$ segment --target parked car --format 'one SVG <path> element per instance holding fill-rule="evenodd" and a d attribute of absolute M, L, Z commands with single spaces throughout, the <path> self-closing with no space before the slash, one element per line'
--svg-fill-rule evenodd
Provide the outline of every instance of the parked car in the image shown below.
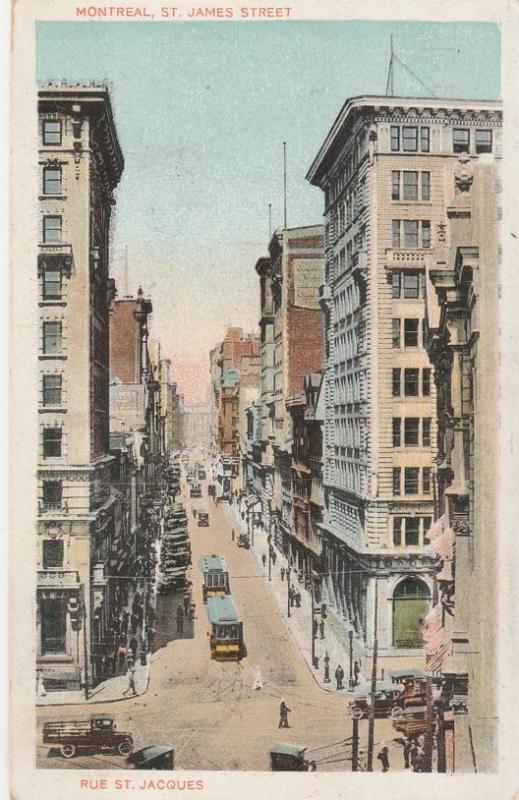
<path fill-rule="evenodd" d="M 209 515 L 207 512 L 203 511 L 198 511 L 198 527 L 203 527 L 201 526 L 208 527 L 209 525 Z"/>
<path fill-rule="evenodd" d="M 402 685 L 388 681 L 378 681 L 376 685 L 376 689 L 374 697 L 375 703 L 375 717 L 387 717 L 392 715 L 395 704 L 402 693 Z M 354 697 L 350 702 L 348 708 L 348 714 L 353 718 L 360 719 L 369 717 L 371 706 L 371 693 L 369 684 L 366 684 L 357 690 Z"/>
<path fill-rule="evenodd" d="M 270 752 L 271 771 L 315 771 L 315 763 L 306 758 L 306 748 L 290 744 L 277 744 Z"/>
<path fill-rule="evenodd" d="M 242 533 L 240 533 L 238 537 L 238 547 L 242 547 L 246 549 L 250 549 L 250 540 L 248 534 Z"/>
<path fill-rule="evenodd" d="M 97 714 L 86 720 L 78 720 L 45 722 L 43 728 L 43 742 L 59 749 L 62 756 L 66 758 L 73 758 L 79 750 L 109 750 L 114 751 L 121 755 L 127 756 L 132 752 L 134 743 L 131 733 L 117 731 L 115 720 L 111 715 Z"/>
<path fill-rule="evenodd" d="M 174 749 L 169 747 L 161 746 L 148 746 L 132 753 L 127 759 L 127 763 L 131 764 L 134 769 L 161 770 L 172 770 L 174 767 Z"/>

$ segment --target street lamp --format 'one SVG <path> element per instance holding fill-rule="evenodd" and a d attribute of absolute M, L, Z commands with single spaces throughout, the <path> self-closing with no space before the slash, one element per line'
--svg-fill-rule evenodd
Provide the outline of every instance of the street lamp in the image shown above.
<path fill-rule="evenodd" d="M 353 630 L 351 627 L 348 631 L 349 641 L 349 691 L 353 691 L 354 686 L 353 673 Z"/>
<path fill-rule="evenodd" d="M 287 615 L 289 619 L 291 616 L 291 586 L 290 581 L 291 569 L 289 563 L 288 563 L 286 572 L 287 576 Z"/>

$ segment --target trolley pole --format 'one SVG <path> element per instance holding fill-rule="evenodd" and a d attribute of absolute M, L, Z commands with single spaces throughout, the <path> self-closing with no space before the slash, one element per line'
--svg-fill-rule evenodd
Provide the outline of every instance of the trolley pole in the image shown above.
<path fill-rule="evenodd" d="M 373 622 L 374 626 L 373 637 L 373 653 L 370 698 L 370 706 L 368 730 L 367 768 L 367 771 L 373 772 L 374 729 L 375 725 L 375 699 L 376 691 L 377 669 L 378 641 L 377 633 L 378 619 L 378 577 L 375 575 L 374 608 L 374 613 Z"/>
<path fill-rule="evenodd" d="M 352 771 L 357 773 L 359 765 L 359 746 L 358 723 L 358 719 L 353 717 L 352 734 Z"/>

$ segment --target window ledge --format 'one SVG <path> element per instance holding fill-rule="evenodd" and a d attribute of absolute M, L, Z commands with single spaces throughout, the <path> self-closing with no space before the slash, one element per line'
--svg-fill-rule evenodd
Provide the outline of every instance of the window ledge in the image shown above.
<path fill-rule="evenodd" d="M 74 661 L 73 657 L 67 654 L 46 654 L 38 656 L 37 663 L 50 663 L 54 662 L 67 663 L 73 663 Z"/>
<path fill-rule="evenodd" d="M 45 405 L 41 404 L 39 408 L 39 413 L 49 412 L 54 413 L 66 413 L 68 409 L 61 405 L 60 406 L 54 405 Z"/>
<path fill-rule="evenodd" d="M 65 200 L 67 199 L 67 195 L 61 193 L 57 194 L 46 193 L 44 194 L 40 194 L 38 199 L 40 200 L 40 201 L 49 199 L 52 200 Z"/>
<path fill-rule="evenodd" d="M 47 300 L 43 300 L 38 303 L 39 307 L 43 307 L 56 306 L 65 307 L 67 304 L 66 300 L 58 299 L 53 300 L 49 299 Z"/>
<path fill-rule="evenodd" d="M 66 360 L 68 355 L 60 353 L 54 354 L 44 354 L 40 353 L 38 357 L 40 361 L 41 360 L 51 360 L 55 359 L 62 360 Z"/>

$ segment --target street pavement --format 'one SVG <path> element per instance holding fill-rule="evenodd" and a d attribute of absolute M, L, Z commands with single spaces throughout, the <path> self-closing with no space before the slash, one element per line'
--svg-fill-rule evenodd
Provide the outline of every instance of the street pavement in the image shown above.
<path fill-rule="evenodd" d="M 110 754 L 81 754 L 67 761 L 41 744 L 41 727 L 46 720 L 69 719 L 86 719 L 94 712 L 114 714 L 119 731 L 131 731 L 137 748 L 151 744 L 169 745 L 175 748 L 175 767 L 179 769 L 252 770 L 269 770 L 269 750 L 280 741 L 308 747 L 308 756 L 316 761 L 318 770 L 350 770 L 352 723 L 346 712 L 347 696 L 324 691 L 316 682 L 266 585 L 263 570 L 250 551 L 239 548 L 231 539 L 231 518 L 228 507 L 214 504 L 207 496 L 204 482 L 204 497 L 191 500 L 187 496 L 184 481 L 181 501 L 186 505 L 193 554 L 192 599 L 196 606 L 194 623 L 177 630 L 176 615 L 184 596 L 172 595 L 158 597 L 154 651 L 152 655 L 148 690 L 144 695 L 117 702 L 72 708 L 46 707 L 37 709 L 38 736 L 37 763 L 40 768 L 73 768 L 121 769 L 126 767 L 125 758 Z M 202 596 L 202 584 L 198 566 L 199 556 L 218 552 L 225 557 L 229 569 L 232 596 L 243 623 L 246 656 L 240 663 L 215 661 L 210 658 L 208 628 Z M 377 720 L 375 730 L 375 756 L 383 744 L 388 744 L 391 767 L 403 768 L 402 750 L 391 742 L 396 735 L 389 720 Z M 209 510 L 210 527 L 199 527 L 192 515 L 192 506 Z M 290 707 L 289 729 L 278 730 L 280 700 Z M 365 750 L 368 722 L 361 719 L 359 726 L 361 750 Z M 375 771 L 381 766 L 375 757 Z"/>

